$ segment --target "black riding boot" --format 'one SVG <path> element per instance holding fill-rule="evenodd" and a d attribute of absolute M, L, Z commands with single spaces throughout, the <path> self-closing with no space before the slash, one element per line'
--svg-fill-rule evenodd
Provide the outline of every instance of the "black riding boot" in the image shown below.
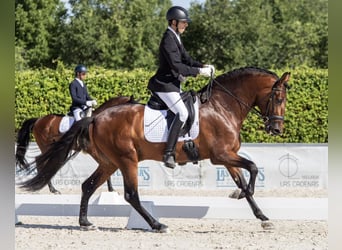
<path fill-rule="evenodd" d="M 166 148 L 164 153 L 163 160 L 167 168 L 175 168 L 175 163 L 176 165 L 175 158 L 175 147 L 178 140 L 179 134 L 182 127 L 183 123 L 179 118 L 179 114 L 177 114 L 174 119 L 170 127 L 167 144 L 166 143 Z"/>

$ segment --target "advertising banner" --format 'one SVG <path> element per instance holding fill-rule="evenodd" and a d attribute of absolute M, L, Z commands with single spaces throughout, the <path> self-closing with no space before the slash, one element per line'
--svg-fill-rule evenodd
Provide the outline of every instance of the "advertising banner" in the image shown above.
<path fill-rule="evenodd" d="M 258 168 L 258 173 L 256 181 L 256 189 L 295 188 L 295 189 L 302 188 L 325 189 L 328 187 L 328 144 L 242 144 L 239 155 L 255 163 Z M 235 183 L 224 166 L 211 164 L 210 160 L 204 160 L 196 164 L 189 163 L 181 166 L 177 166 L 174 170 L 164 167 L 163 163 L 150 160 L 139 162 L 138 176 L 139 184 L 139 188 L 160 189 L 219 189 L 236 188 Z M 57 188 L 63 186 L 80 188 L 83 181 L 89 177 L 96 168 L 97 164 L 90 156 L 80 152 L 78 156 L 68 162 L 56 175 L 52 181 Z M 114 188 L 116 187 L 123 188 L 123 183 L 121 172 L 117 171 L 111 177 Z M 32 159 L 39 151 L 38 146 L 34 145 L 30 146 L 28 160 Z M 242 170 L 247 181 L 249 180 L 249 174 L 246 170 Z"/>

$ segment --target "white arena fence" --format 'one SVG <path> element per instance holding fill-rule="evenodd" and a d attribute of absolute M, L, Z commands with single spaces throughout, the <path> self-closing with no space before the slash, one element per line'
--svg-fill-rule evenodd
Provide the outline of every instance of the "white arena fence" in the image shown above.
<path fill-rule="evenodd" d="M 256 164 L 259 170 L 256 182 L 256 189 L 275 189 L 279 188 L 298 189 L 304 188 L 317 189 L 326 189 L 328 185 L 328 144 L 242 144 L 239 154 L 252 161 Z M 208 160 L 201 161 L 197 164 L 188 163 L 182 166 L 177 166 L 174 170 L 164 167 L 162 162 L 147 160 L 139 163 L 138 180 L 139 178 L 139 189 L 173 189 L 214 190 L 232 188 L 237 187 L 224 166 L 214 165 Z M 51 182 L 58 188 L 63 187 L 79 189 L 82 182 L 91 175 L 98 165 L 89 155 L 80 152 L 76 157 L 68 162 L 56 175 Z M 114 188 L 116 187 L 123 188 L 123 181 L 120 171 L 116 171 L 111 177 Z M 34 156 L 40 153 L 39 149 L 35 143 L 31 143 L 26 157 L 30 161 L 34 160 Z M 243 170 L 247 181 L 249 177 L 248 172 Z M 26 178 L 17 173 L 17 179 Z"/>
<path fill-rule="evenodd" d="M 295 189 L 326 189 L 328 184 L 328 144 L 242 144 L 239 154 L 255 162 L 259 169 L 256 185 L 256 189 Z M 187 164 L 183 166 L 179 166 L 174 170 L 165 168 L 161 162 L 148 160 L 139 163 L 139 188 L 156 190 L 175 189 L 205 190 L 222 189 L 235 189 L 236 187 L 228 172 L 223 166 L 213 165 L 207 160 L 201 161 L 197 164 Z M 225 197 L 149 196 L 141 196 L 143 206 L 156 218 L 164 217 L 169 218 L 218 218 L 241 219 L 255 219 L 253 213 L 245 200 L 232 200 Z M 293 198 L 257 197 L 256 200 L 264 213 L 272 219 L 281 219 L 328 220 L 328 198 Z M 80 195 L 60 195 L 16 194 L 16 222 L 20 221 L 17 216 L 23 215 L 38 216 L 78 216 L 80 200 Z M 127 229 L 151 229 L 142 218 L 124 199 L 122 194 L 103 192 L 93 195 L 89 203 L 89 216 L 119 216 L 128 217 Z M 79 191 L 81 183 L 96 169 L 97 163 L 88 155 L 81 153 L 71 160 L 57 173 L 52 182 L 58 188 L 75 188 Z M 114 187 L 123 187 L 121 174 L 118 170 L 111 178 Z M 38 146 L 32 143 L 28 152 L 28 160 L 32 161 L 39 152 Z M 19 181 L 28 177 L 17 173 L 16 177 Z M 245 175 L 248 181 L 249 174 L 245 171 Z"/>

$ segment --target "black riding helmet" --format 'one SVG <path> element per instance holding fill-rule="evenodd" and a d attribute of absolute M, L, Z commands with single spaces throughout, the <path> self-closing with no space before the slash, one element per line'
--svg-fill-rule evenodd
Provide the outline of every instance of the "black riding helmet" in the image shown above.
<path fill-rule="evenodd" d="M 87 70 L 85 66 L 81 64 L 80 64 L 76 66 L 75 69 L 75 74 L 80 73 L 87 72 Z"/>
<path fill-rule="evenodd" d="M 189 23 L 191 20 L 189 17 L 188 12 L 185 8 L 178 6 L 173 6 L 167 11 L 166 18 L 169 22 L 173 20 L 180 21 L 185 21 Z"/>

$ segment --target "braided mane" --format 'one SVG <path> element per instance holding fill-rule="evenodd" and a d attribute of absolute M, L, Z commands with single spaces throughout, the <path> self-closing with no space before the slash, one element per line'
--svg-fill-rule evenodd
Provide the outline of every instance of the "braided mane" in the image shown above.
<path fill-rule="evenodd" d="M 217 80 L 224 78 L 226 82 L 227 81 L 235 78 L 243 76 L 241 75 L 256 74 L 269 74 L 277 78 L 277 79 L 279 78 L 274 72 L 264 69 L 256 67 L 244 67 L 236 69 L 223 74 L 217 77 Z"/>

